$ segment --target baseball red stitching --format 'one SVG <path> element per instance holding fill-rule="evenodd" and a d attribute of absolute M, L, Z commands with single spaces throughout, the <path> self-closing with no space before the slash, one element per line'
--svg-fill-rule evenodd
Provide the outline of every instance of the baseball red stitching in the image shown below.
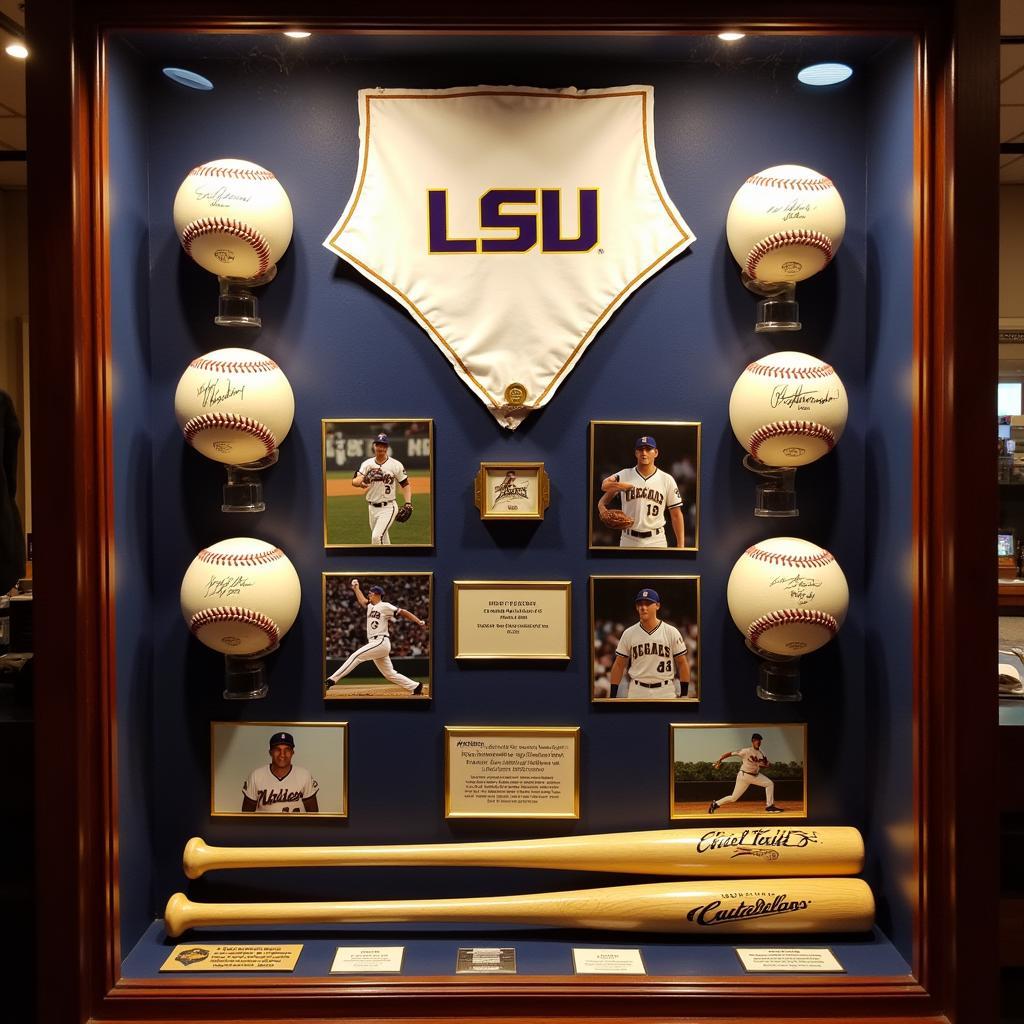
<path fill-rule="evenodd" d="M 270 245 L 264 236 L 249 226 L 235 219 L 216 217 L 214 218 L 200 218 L 189 223 L 182 231 L 181 242 L 184 249 L 190 256 L 193 243 L 199 238 L 209 234 L 219 233 L 231 235 L 250 245 L 259 260 L 259 270 L 255 276 L 261 276 L 266 273 L 270 265 Z"/>
<path fill-rule="evenodd" d="M 746 268 L 748 276 L 755 277 L 758 264 L 770 252 L 793 245 L 802 245 L 817 249 L 825 256 L 825 266 L 832 260 L 834 253 L 830 239 L 823 232 L 802 229 L 774 233 L 758 242 L 751 250 L 747 257 Z"/>
<path fill-rule="evenodd" d="M 835 371 L 829 364 L 823 364 L 803 367 L 773 366 L 762 361 L 757 361 L 746 367 L 746 372 L 756 375 L 778 377 L 790 379 L 822 379 L 834 375 Z"/>
<path fill-rule="evenodd" d="M 202 432 L 212 429 L 228 429 L 249 435 L 263 443 L 268 455 L 277 449 L 277 441 L 275 435 L 267 426 L 251 418 L 231 413 L 210 413 L 191 418 L 184 424 L 183 431 L 186 441 L 194 446 L 196 437 Z"/>
<path fill-rule="evenodd" d="M 807 555 L 801 555 L 774 553 L 754 545 L 747 549 L 746 555 L 756 560 L 772 564 L 800 568 L 821 567 L 835 561 L 834 556 L 823 548 L 819 554 Z"/>
<path fill-rule="evenodd" d="M 768 187 L 777 187 L 801 190 L 824 191 L 833 188 L 833 182 L 824 176 L 817 178 L 778 178 L 755 175 L 747 178 L 747 183 Z"/>
<path fill-rule="evenodd" d="M 258 628 L 266 635 L 269 647 L 277 644 L 280 638 L 280 630 L 273 621 L 261 613 L 244 608 L 231 606 L 203 610 L 194 614 L 189 621 L 189 628 L 194 635 L 204 626 L 222 622 L 238 622 Z"/>
<path fill-rule="evenodd" d="M 279 368 L 273 360 L 267 359 L 250 362 L 217 360 L 201 357 L 192 361 L 190 367 L 217 372 L 240 374 L 245 373 L 255 373 L 270 372 Z"/>
<path fill-rule="evenodd" d="M 190 171 L 189 176 L 211 176 L 224 177 L 257 181 L 276 180 L 273 173 L 265 169 L 232 168 L 207 164 L 198 166 Z"/>
<path fill-rule="evenodd" d="M 261 553 L 236 554 L 215 552 L 209 549 L 202 549 L 196 558 L 205 563 L 227 566 L 249 565 L 247 566 L 264 565 L 285 556 L 280 548 L 273 548 Z"/>
<path fill-rule="evenodd" d="M 795 609 L 783 609 L 766 614 L 755 620 L 748 628 L 747 634 L 750 641 L 754 646 L 758 646 L 758 641 L 763 634 L 779 626 L 797 623 L 815 625 L 824 628 L 833 636 L 838 630 L 839 624 L 835 617 L 827 613 L 813 610 Z"/>
<path fill-rule="evenodd" d="M 783 436 L 796 435 L 824 441 L 829 452 L 835 447 L 837 440 L 836 436 L 832 430 L 820 424 L 804 420 L 791 420 L 789 421 L 779 421 L 762 426 L 751 435 L 749 443 L 749 452 L 754 458 L 758 458 L 758 451 L 762 445 L 773 438 Z"/>

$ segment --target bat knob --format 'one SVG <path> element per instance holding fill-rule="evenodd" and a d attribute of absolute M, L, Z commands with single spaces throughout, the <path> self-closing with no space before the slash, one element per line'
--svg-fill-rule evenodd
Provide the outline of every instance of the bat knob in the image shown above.
<path fill-rule="evenodd" d="M 201 877 L 205 872 L 208 860 L 207 855 L 210 849 L 201 837 L 194 837 L 187 842 L 183 854 L 183 866 L 184 872 L 188 878 L 193 879 Z"/>
<path fill-rule="evenodd" d="M 168 937 L 175 938 L 179 936 L 190 927 L 191 908 L 192 904 L 184 894 L 179 892 L 172 895 L 168 901 L 164 912 L 165 927 Z"/>

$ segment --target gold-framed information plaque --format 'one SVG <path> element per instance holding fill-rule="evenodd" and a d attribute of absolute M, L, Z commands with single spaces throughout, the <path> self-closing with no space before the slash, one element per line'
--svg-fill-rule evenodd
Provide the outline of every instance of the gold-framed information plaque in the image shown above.
<path fill-rule="evenodd" d="M 457 581 L 453 582 L 454 602 L 454 655 L 456 659 L 491 659 L 568 660 L 571 656 L 571 581 Z"/>
<path fill-rule="evenodd" d="M 508 819 L 579 819 L 580 727 L 490 726 L 445 726 L 445 818 Z"/>
<path fill-rule="evenodd" d="M 550 506 L 550 480 L 542 462 L 482 462 L 475 480 L 474 499 L 482 520 L 543 520 L 545 511 Z"/>

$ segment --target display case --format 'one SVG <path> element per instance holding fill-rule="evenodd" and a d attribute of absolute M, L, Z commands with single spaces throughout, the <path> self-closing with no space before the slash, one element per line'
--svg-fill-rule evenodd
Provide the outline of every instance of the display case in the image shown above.
<path fill-rule="evenodd" d="M 971 588 L 990 574 L 995 501 L 986 430 L 996 355 L 972 340 L 991 335 L 995 313 L 993 160 L 996 20 L 992 4 L 839 4 L 803 9 L 684 8 L 443 16 L 400 4 L 368 17 L 315 9 L 301 17 L 270 6 L 92 3 L 30 13 L 30 105 L 34 458 L 54 471 L 34 471 L 40 793 L 57 794 L 66 813 L 39 815 L 42 1020 L 278 1020 L 380 1018 L 994 1020 L 994 700 L 971 684 L 995 634 L 996 598 Z M 481 86 L 598 89 L 653 85 L 656 167 L 696 240 L 614 310 L 549 402 L 510 432 L 493 418 L 408 311 L 323 245 L 361 176 L 358 90 Z M 713 937 L 473 924 L 350 924 L 201 929 L 196 942 L 301 943 L 299 964 L 285 974 L 176 975 L 160 971 L 175 943 L 163 926 L 163 903 L 178 889 L 203 902 L 487 897 L 621 884 L 614 871 L 369 866 L 221 872 L 188 882 L 180 858 L 190 836 L 226 846 L 470 843 L 671 828 L 670 738 L 674 726 L 793 722 L 805 738 L 803 821 L 860 828 L 877 912 L 870 931 L 785 939 L 784 945 L 828 945 L 843 973 L 749 974 L 734 949 L 782 945 L 770 936 Z M 800 471 L 799 517 L 785 526 L 752 515 L 752 482 L 729 424 L 729 391 L 747 363 L 781 348 L 801 349 L 835 366 L 849 395 L 849 423 L 834 452 Z M 754 302 L 725 243 L 725 215 L 738 186 L 760 169 L 789 162 L 822 170 L 844 199 L 847 233 L 830 266 L 797 286 L 802 330 L 784 339 L 754 332 Z M 778 705 L 757 698 L 758 667 L 728 615 L 725 584 L 743 550 L 785 531 L 833 551 L 849 580 L 850 613 L 833 642 L 803 659 L 801 702 Z M 176 234 L 171 203 L 190 168 L 227 156 L 270 168 L 290 195 L 295 230 L 273 280 L 258 289 L 260 328 L 216 325 L 217 279 L 188 258 Z M 591 548 L 591 421 L 649 423 L 699 424 L 700 543 L 652 553 Z M 186 445 L 174 417 L 174 388 L 191 359 L 230 345 L 259 350 L 284 370 L 295 394 L 295 423 L 264 478 L 264 512 L 221 511 L 222 469 Z M 266 697 L 225 702 L 223 659 L 190 636 L 178 603 L 182 577 L 196 551 L 230 536 L 258 537 L 288 552 L 303 589 L 296 623 L 265 662 Z M 700 688 L 682 702 L 594 700 L 589 580 L 606 576 L 699 577 Z M 326 546 L 323 420 L 430 422 L 430 481 L 428 542 L 403 548 Z M 324 701 L 324 575 L 433 578 L 430 613 L 408 606 L 432 639 L 416 700 Z M 271 723 L 279 739 L 291 724 L 344 724 L 345 814 L 283 821 L 211 810 L 211 723 Z M 445 815 L 448 733 L 574 731 L 575 815 Z M 568 582 L 567 658 L 455 658 L 453 580 Z M 473 503 L 479 466 L 544 463 L 552 504 L 535 522 L 489 521 Z M 400 971 L 331 973 L 338 946 L 403 947 Z M 639 948 L 644 975 L 577 974 L 574 950 Z M 456 973 L 464 947 L 515 948 L 516 973 Z M 853 66 L 849 82 L 818 91 L 796 82 L 799 67 L 826 58 Z M 209 92 L 184 89 L 161 71 L 190 68 L 214 84 Z M 731 26 L 748 34 L 735 44 L 716 37 Z M 310 38 L 284 37 L 299 22 Z"/>

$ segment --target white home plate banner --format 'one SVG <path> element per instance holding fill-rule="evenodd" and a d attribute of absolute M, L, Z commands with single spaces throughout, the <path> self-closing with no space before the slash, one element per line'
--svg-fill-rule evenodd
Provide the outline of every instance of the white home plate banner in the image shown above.
<path fill-rule="evenodd" d="M 360 159 L 356 185 L 343 214 L 323 244 L 404 305 L 500 423 L 513 430 L 529 411 L 545 405 L 611 314 L 636 289 L 695 239 L 666 192 L 654 153 L 653 86 L 638 86 L 584 91 L 482 86 L 441 90 L 372 89 L 359 91 Z"/>

